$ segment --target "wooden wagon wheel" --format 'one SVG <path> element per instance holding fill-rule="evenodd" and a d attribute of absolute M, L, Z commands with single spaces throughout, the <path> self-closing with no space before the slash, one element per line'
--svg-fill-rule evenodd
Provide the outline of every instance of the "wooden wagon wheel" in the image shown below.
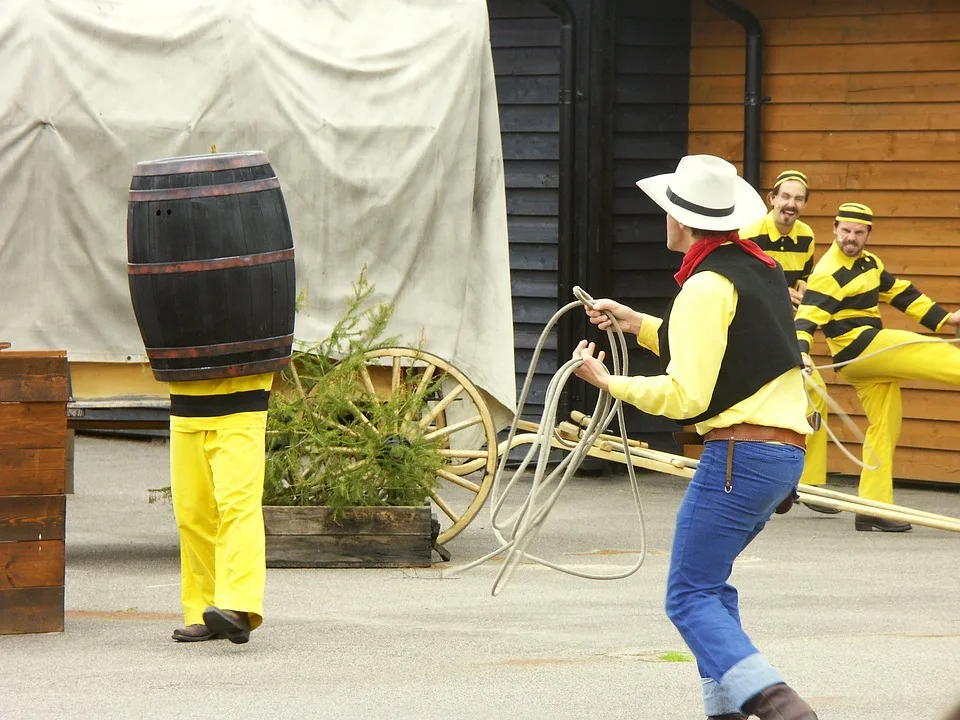
<path fill-rule="evenodd" d="M 437 485 L 429 492 L 440 522 L 439 545 L 449 541 L 466 527 L 482 506 L 490 490 L 497 463 L 497 440 L 494 422 L 484 399 L 477 387 L 461 372 L 442 359 L 429 353 L 409 348 L 383 348 L 366 353 L 367 364 L 361 378 L 366 393 L 374 398 L 386 398 L 402 383 L 423 388 L 433 385 L 436 389 L 420 412 L 419 417 L 411 417 L 401 432 L 414 433 L 423 438 L 436 441 L 443 463 L 437 474 Z"/>

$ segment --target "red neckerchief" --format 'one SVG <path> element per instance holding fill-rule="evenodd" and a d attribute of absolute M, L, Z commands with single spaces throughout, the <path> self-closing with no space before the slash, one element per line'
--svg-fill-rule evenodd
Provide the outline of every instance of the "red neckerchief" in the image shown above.
<path fill-rule="evenodd" d="M 775 261 L 768 255 L 754 242 L 748 239 L 741 239 L 737 231 L 731 231 L 727 233 L 708 235 L 697 241 L 685 254 L 680 269 L 674 276 L 681 288 L 699 264 L 712 252 L 724 243 L 734 243 L 745 252 L 760 260 L 770 267 L 775 267 Z"/>

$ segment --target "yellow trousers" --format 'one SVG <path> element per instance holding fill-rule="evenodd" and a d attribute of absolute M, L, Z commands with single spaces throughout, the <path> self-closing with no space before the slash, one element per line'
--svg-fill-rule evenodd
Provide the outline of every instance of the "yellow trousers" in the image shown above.
<path fill-rule="evenodd" d="M 809 485 L 822 485 L 826 484 L 827 462 L 827 440 L 826 427 L 828 419 L 828 406 L 823 396 L 814 389 L 808 387 L 807 391 L 810 399 L 809 414 L 816 410 L 821 416 L 820 428 L 812 434 L 807 436 L 804 468 L 799 483 Z M 825 384 L 819 372 L 815 369 L 810 376 L 805 376 L 805 381 L 814 383 L 825 392 Z"/>
<path fill-rule="evenodd" d="M 857 360 L 839 370 L 840 375 L 854 386 L 868 419 L 869 425 L 865 438 L 863 462 L 868 465 L 880 463 L 876 470 L 862 469 L 858 494 L 864 498 L 889 503 L 893 503 L 893 455 L 900 433 L 902 416 L 901 407 L 900 382 L 906 380 L 927 380 L 960 386 L 960 349 L 954 344 L 940 342 L 909 345 L 892 349 L 875 356 Z M 905 342 L 924 340 L 923 336 L 916 333 L 892 329 L 882 329 L 870 343 L 860 357 Z"/>
<path fill-rule="evenodd" d="M 233 427 L 215 430 L 182 431 L 171 428 L 171 478 L 173 505 L 180 536 L 181 554 L 181 595 L 186 625 L 203 623 L 202 614 L 209 605 L 249 613 L 251 629 L 258 627 L 262 621 L 265 575 L 265 541 L 262 506 L 265 458 L 264 431 L 266 413 L 248 413 L 264 421 L 253 427 Z"/>

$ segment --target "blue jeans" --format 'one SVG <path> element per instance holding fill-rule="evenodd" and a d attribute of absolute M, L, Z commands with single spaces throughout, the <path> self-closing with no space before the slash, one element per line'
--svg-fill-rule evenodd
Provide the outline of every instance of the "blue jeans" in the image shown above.
<path fill-rule="evenodd" d="M 788 445 L 753 442 L 734 443 L 731 492 L 725 492 L 728 441 L 707 442 L 700 462 L 678 511 L 666 595 L 666 612 L 696 658 L 703 685 L 705 711 L 708 716 L 739 712 L 745 702 L 766 688 L 783 681 L 779 674 L 756 649 L 741 627 L 736 589 L 728 583 L 734 560 L 758 534 L 778 505 L 797 485 L 804 463 L 804 450 Z"/>

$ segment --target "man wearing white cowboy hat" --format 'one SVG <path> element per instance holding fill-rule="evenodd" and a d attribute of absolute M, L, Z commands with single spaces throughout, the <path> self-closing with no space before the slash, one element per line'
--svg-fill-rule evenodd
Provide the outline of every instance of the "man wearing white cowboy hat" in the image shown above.
<path fill-rule="evenodd" d="M 662 321 L 605 298 L 586 313 L 601 330 L 612 325 L 608 315 L 615 317 L 624 331 L 636 333 L 640 344 L 660 355 L 662 374 L 649 377 L 611 376 L 603 364 L 604 352 L 594 357 L 594 344 L 581 340 L 574 354 L 584 360 L 576 375 L 647 413 L 669 417 L 694 426 L 706 441 L 702 458 L 678 511 L 667 589 L 666 612 L 696 657 L 703 686 L 705 713 L 714 720 L 737 720 L 752 714 L 766 720 L 816 720 L 816 714 L 757 650 L 741 628 L 737 592 L 728 582 L 734 560 L 759 532 L 781 503 L 789 504 L 803 468 L 805 437 L 810 433 L 799 349 L 794 332 L 792 307 L 782 269 L 752 242 L 741 240 L 736 230 L 765 212 L 763 200 L 728 162 L 709 155 L 684 156 L 674 173 L 647 178 L 636 184 L 667 213 L 667 247 L 685 255 L 676 278 L 681 288 Z"/>

